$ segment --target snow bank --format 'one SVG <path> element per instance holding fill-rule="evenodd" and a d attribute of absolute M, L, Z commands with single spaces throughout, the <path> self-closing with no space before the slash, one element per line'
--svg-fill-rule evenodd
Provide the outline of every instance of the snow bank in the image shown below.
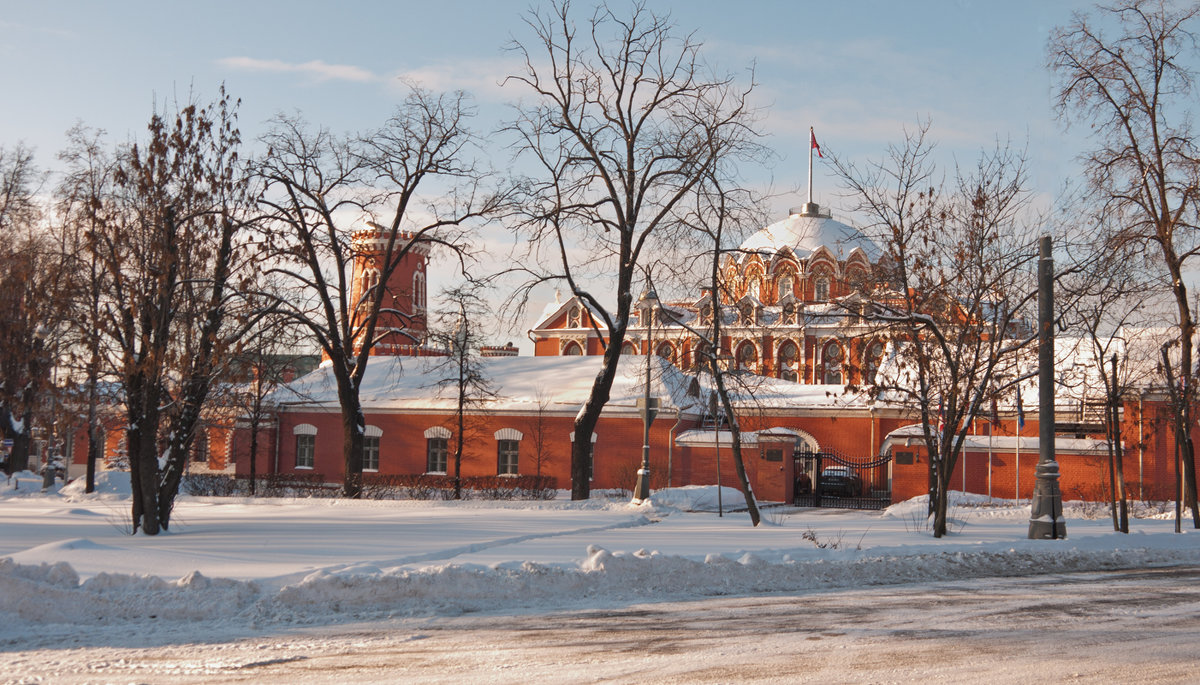
<path fill-rule="evenodd" d="M 24 565 L 0 558 L 0 612 L 9 633 L 23 624 L 71 624 L 84 631 L 96 626 L 148 621 L 232 621 L 254 625 L 329 622 L 403 616 L 457 615 L 465 612 L 506 611 L 638 601 L 663 601 L 767 592 L 793 592 L 889 584 L 1200 563 L 1200 549 L 1178 547 L 1175 536 L 1147 535 L 1129 547 L 1098 549 L 1066 542 L 993 545 L 944 553 L 832 553 L 826 559 L 810 560 L 747 553 L 735 559 L 713 553 L 702 561 L 652 552 L 614 553 L 593 545 L 583 561 L 573 566 L 517 562 L 491 567 L 453 564 L 420 570 L 353 567 L 337 572 L 319 570 L 272 593 L 255 582 L 208 578 L 196 572 L 173 582 L 150 576 L 101 574 L 82 582 L 68 563 Z"/>
<path fill-rule="evenodd" d="M 27 644 L 34 639 L 115 640 L 135 623 L 154 622 L 155 634 L 217 637 L 251 629 L 389 618 L 590 607 L 770 592 L 804 592 L 877 585 L 1200 563 L 1200 535 L 1173 535 L 1169 522 L 1138 519 L 1133 535 L 1113 535 L 1105 520 L 1068 520 L 1069 540 L 1024 540 L 1029 507 L 957 494 L 951 501 L 952 536 L 936 540 L 929 537 L 923 499 L 900 503 L 883 512 L 775 508 L 777 524 L 750 529 L 744 515 L 727 513 L 742 503 L 740 493 L 728 488 L 721 492 L 727 516 L 714 516 L 717 490 L 709 486 L 656 491 L 648 503 L 608 502 L 365 502 L 182 498 L 171 534 L 152 538 L 123 535 L 107 520 L 128 488 L 128 475 L 108 473 L 98 480 L 98 492 L 85 496 L 75 482 L 58 494 L 10 498 L 0 509 L 0 520 L 13 534 L 0 561 L 0 643 Z M 164 569 L 177 569 L 177 578 L 164 577 Z M 131 571 L 157 568 L 158 575 Z"/>

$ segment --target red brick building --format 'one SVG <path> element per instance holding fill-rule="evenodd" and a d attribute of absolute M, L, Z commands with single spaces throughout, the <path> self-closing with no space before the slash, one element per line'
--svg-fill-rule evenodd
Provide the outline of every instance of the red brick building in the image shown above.
<path fill-rule="evenodd" d="M 747 470 L 759 498 L 788 502 L 821 467 L 847 462 L 866 465 L 864 490 L 899 501 L 926 492 L 928 460 L 913 428 L 913 411 L 846 388 L 867 386 L 884 363 L 885 345 L 871 336 L 854 283 L 869 276 L 881 252 L 868 239 L 811 203 L 751 237 L 722 266 L 729 295 L 717 298 L 705 290 L 695 300 L 666 302 L 645 294 L 639 301 L 612 396 L 593 435 L 592 488 L 631 488 L 641 459 L 642 423 L 636 401 L 645 395 L 647 352 L 652 371 L 649 393 L 663 401 L 650 433 L 652 487 L 736 482 L 731 450 L 733 436 L 713 410 L 711 386 L 698 367 L 699 341 L 686 329 L 710 326 L 715 315 L 723 317 L 722 349 L 742 382 L 735 398 Z M 467 407 L 462 476 L 543 475 L 568 488 L 573 424 L 600 366 L 606 329 L 578 299 L 555 299 L 529 330 L 536 356 L 520 357 L 513 346 L 484 349 L 484 367 L 496 393 Z M 383 322 L 384 336 L 374 349 L 361 394 L 366 420 L 365 472 L 384 474 L 452 473 L 456 401 L 437 384 L 450 370 L 425 339 L 427 249 L 412 249 L 387 285 L 393 315 Z M 343 480 L 341 421 L 333 381 L 326 369 L 317 369 L 274 395 L 278 416 L 260 431 L 256 474 L 312 474 L 334 484 Z M 969 491 L 1001 497 L 1028 497 L 1037 458 L 1036 411 L 1026 406 L 1030 420 L 1017 437 L 1015 404 L 1009 403 L 996 423 L 977 420 L 953 480 Z M 1166 497 L 1174 484 L 1174 449 L 1161 396 L 1143 393 L 1124 404 L 1125 472 L 1131 496 Z M 1094 399 L 1065 392 L 1056 422 L 1064 436 L 1058 444 L 1065 497 L 1100 499 L 1107 486 L 1107 457 L 1102 424 L 1069 417 L 1072 401 L 1082 407 Z M 249 473 L 248 431 L 213 425 L 198 444 L 212 456 L 204 464 Z M 378 284 L 378 250 L 384 230 L 374 226 L 357 233 L 352 297 Z M 119 451 L 119 431 L 109 433 L 108 453 Z"/>

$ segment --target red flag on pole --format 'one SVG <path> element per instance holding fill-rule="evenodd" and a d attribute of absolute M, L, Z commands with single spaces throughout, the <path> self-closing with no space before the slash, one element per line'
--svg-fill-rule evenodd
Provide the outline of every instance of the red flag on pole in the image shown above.
<path fill-rule="evenodd" d="M 810 127 L 810 149 L 816 150 L 818 157 L 824 158 L 820 148 L 820 147 L 815 137 L 815 134 L 812 127 Z"/>

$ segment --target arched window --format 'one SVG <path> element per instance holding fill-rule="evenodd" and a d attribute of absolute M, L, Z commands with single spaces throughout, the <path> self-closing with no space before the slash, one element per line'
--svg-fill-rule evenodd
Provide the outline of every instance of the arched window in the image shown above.
<path fill-rule="evenodd" d="M 656 354 L 661 357 L 673 363 L 673 365 L 676 361 L 676 351 L 674 346 L 668 342 L 661 342 L 656 349 Z"/>
<path fill-rule="evenodd" d="M 578 342 L 570 341 L 565 344 L 562 353 L 565 356 L 582 356 L 583 352 L 581 347 Z"/>
<path fill-rule="evenodd" d="M 757 350 L 753 344 L 749 342 L 744 342 L 737 348 L 736 361 L 736 368 L 739 370 L 750 371 L 754 371 L 754 366 L 757 361 Z"/>
<path fill-rule="evenodd" d="M 693 368 L 698 369 L 702 369 L 706 368 L 709 361 L 711 346 L 705 342 L 701 342 L 693 348 L 692 360 Z"/>
<path fill-rule="evenodd" d="M 710 304 L 706 304 L 701 307 L 700 314 L 700 319 L 701 325 L 708 326 L 713 324 L 713 306 Z"/>
<path fill-rule="evenodd" d="M 778 351 L 778 375 L 780 379 L 791 381 L 798 381 L 799 377 L 798 369 L 799 353 L 798 347 L 794 341 L 788 340 L 780 344 Z"/>
<path fill-rule="evenodd" d="M 864 355 L 864 361 L 863 365 L 864 371 L 863 383 L 873 384 L 877 383 L 877 377 L 882 361 L 884 349 L 883 343 L 879 341 L 874 341 L 868 347 Z"/>
<path fill-rule="evenodd" d="M 424 311 L 426 308 L 425 277 L 423 272 L 417 270 L 413 277 L 413 306 L 415 311 Z"/>
<path fill-rule="evenodd" d="M 789 294 L 794 294 L 794 289 L 795 279 L 791 272 L 784 272 L 779 278 L 777 284 L 777 298 L 782 298 Z"/>
<path fill-rule="evenodd" d="M 843 384 L 843 373 L 842 368 L 844 357 L 844 353 L 840 344 L 835 341 L 830 341 L 825 346 L 822 353 L 823 379 L 823 383 L 831 385 Z"/>
<path fill-rule="evenodd" d="M 633 343 L 627 340 L 622 343 L 622 355 L 637 355 L 640 353 Z"/>
<path fill-rule="evenodd" d="M 824 275 L 815 279 L 814 292 L 814 299 L 819 302 L 828 301 L 830 294 L 830 279 Z"/>
<path fill-rule="evenodd" d="M 746 294 L 757 299 L 761 299 L 761 280 L 757 275 L 749 277 Z"/>
<path fill-rule="evenodd" d="M 572 306 L 568 313 L 568 327 L 573 328 L 578 328 L 582 327 L 581 312 L 581 308 L 577 306 Z"/>

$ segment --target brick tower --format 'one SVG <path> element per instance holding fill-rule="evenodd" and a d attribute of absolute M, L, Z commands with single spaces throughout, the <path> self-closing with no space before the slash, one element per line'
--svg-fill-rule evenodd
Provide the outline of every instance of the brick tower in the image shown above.
<path fill-rule="evenodd" d="M 385 285 L 383 305 L 376 328 L 376 343 L 370 355 L 390 355 L 423 356 L 437 353 L 427 347 L 427 270 L 430 247 L 429 242 L 417 241 L 399 261 Z M 389 229 L 368 221 L 368 227 L 354 232 L 352 236 L 353 263 L 351 292 L 352 302 L 359 302 L 365 292 L 380 282 Z M 401 231 L 397 236 L 393 254 L 398 253 L 415 238 L 413 234 Z"/>

